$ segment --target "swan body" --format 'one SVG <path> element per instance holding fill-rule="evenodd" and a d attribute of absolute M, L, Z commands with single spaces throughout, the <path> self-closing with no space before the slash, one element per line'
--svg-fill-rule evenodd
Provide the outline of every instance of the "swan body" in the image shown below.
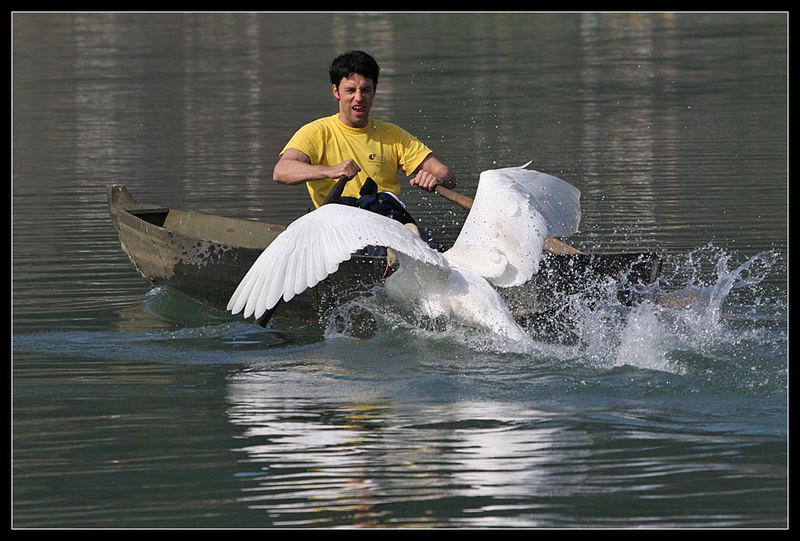
<path fill-rule="evenodd" d="M 433 250 L 417 235 L 397 221 L 356 207 L 336 204 L 324 205 L 294 221 L 262 253 L 242 280 L 230 299 L 227 309 L 234 314 L 259 317 L 281 300 L 288 301 L 306 289 L 312 287 L 337 270 L 340 263 L 350 258 L 353 253 L 369 245 L 386 246 L 397 254 L 400 268 L 386 280 L 385 287 L 389 294 L 403 301 L 412 301 L 428 317 L 448 316 L 493 332 L 515 342 L 529 339 L 493 286 L 508 287 L 524 284 L 538 271 L 546 236 L 568 236 L 577 231 L 580 218 L 580 192 L 568 183 L 546 174 L 526 169 L 526 165 L 482 172 L 472 208 L 453 247 L 442 254 Z"/>

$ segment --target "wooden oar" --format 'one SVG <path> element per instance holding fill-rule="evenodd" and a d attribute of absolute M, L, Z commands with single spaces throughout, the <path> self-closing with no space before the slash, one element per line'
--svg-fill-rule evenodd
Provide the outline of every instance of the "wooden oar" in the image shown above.
<path fill-rule="evenodd" d="M 467 210 L 470 210 L 474 201 L 472 198 L 456 192 L 451 189 L 441 185 L 436 185 L 433 190 L 441 196 Z M 580 254 L 580 251 L 552 237 L 547 237 L 545 242 L 544 249 L 553 254 Z"/>
<path fill-rule="evenodd" d="M 467 210 L 470 210 L 474 201 L 472 198 L 458 193 L 442 185 L 436 185 L 433 190 L 441 196 L 458 205 Z"/>
<path fill-rule="evenodd" d="M 346 176 L 341 176 L 326 197 L 322 205 L 328 204 L 336 201 L 340 198 L 343 192 L 346 183 L 351 179 Z"/>

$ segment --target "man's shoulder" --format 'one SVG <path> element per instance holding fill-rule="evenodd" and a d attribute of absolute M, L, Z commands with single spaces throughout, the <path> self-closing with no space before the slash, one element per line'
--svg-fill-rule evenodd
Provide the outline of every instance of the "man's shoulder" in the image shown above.
<path fill-rule="evenodd" d="M 333 125 L 333 123 L 336 119 L 336 115 L 332 115 L 315 119 L 308 122 L 302 125 L 300 129 L 327 129 Z"/>
<path fill-rule="evenodd" d="M 381 135 L 381 137 L 391 141 L 395 143 L 404 144 L 417 139 L 413 134 L 403 127 L 393 122 L 379 120 L 370 118 L 372 123 Z"/>
<path fill-rule="evenodd" d="M 290 144 L 299 144 L 302 142 L 306 142 L 310 144 L 316 144 L 320 140 L 324 141 L 334 136 L 335 129 L 331 123 L 331 117 L 322 117 L 308 122 L 299 127 L 290 139 Z"/>

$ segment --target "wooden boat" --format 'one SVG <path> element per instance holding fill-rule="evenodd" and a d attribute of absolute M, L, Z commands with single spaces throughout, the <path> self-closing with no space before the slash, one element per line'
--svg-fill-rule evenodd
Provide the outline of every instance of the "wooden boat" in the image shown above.
<path fill-rule="evenodd" d="M 141 276 L 154 286 L 172 287 L 213 310 L 223 310 L 239 282 L 260 254 L 284 229 L 282 225 L 236 219 L 185 211 L 138 202 L 122 184 L 107 186 L 109 212 L 123 249 Z M 515 304 L 524 298 L 525 306 L 511 306 L 517 315 L 530 314 L 550 310 L 560 295 L 580 292 L 590 280 L 608 276 L 638 285 L 652 283 L 660 272 L 661 258 L 658 254 L 630 253 L 548 255 L 543 259 L 540 271 L 527 285 L 500 291 L 502 295 Z M 315 322 L 333 307 L 382 282 L 389 273 L 385 257 L 354 255 L 351 259 L 342 263 L 338 271 L 315 287 L 276 307 L 282 317 Z"/>
<path fill-rule="evenodd" d="M 267 245 L 285 228 L 280 225 L 229 218 L 179 210 L 139 202 L 133 198 L 124 185 L 107 186 L 109 212 L 123 249 L 140 275 L 152 285 L 172 287 L 211 309 L 224 311 L 228 301 L 240 281 Z M 281 302 L 278 307 L 282 316 L 292 319 L 315 320 L 321 308 L 343 298 L 355 286 L 360 290 L 383 281 L 386 268 L 386 258 L 371 256 L 355 256 L 350 260 L 342 263 L 338 272 L 316 288 L 308 290 L 286 303 Z"/>

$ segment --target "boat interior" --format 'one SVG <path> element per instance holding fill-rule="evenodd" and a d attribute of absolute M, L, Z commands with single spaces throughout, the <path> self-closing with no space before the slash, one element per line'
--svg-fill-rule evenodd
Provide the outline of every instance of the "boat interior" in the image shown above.
<path fill-rule="evenodd" d="M 146 206 L 125 209 L 132 214 L 156 226 L 181 233 L 190 237 L 205 239 L 220 243 L 262 249 L 273 241 L 285 227 L 278 225 L 184 211 L 162 207 Z"/>

